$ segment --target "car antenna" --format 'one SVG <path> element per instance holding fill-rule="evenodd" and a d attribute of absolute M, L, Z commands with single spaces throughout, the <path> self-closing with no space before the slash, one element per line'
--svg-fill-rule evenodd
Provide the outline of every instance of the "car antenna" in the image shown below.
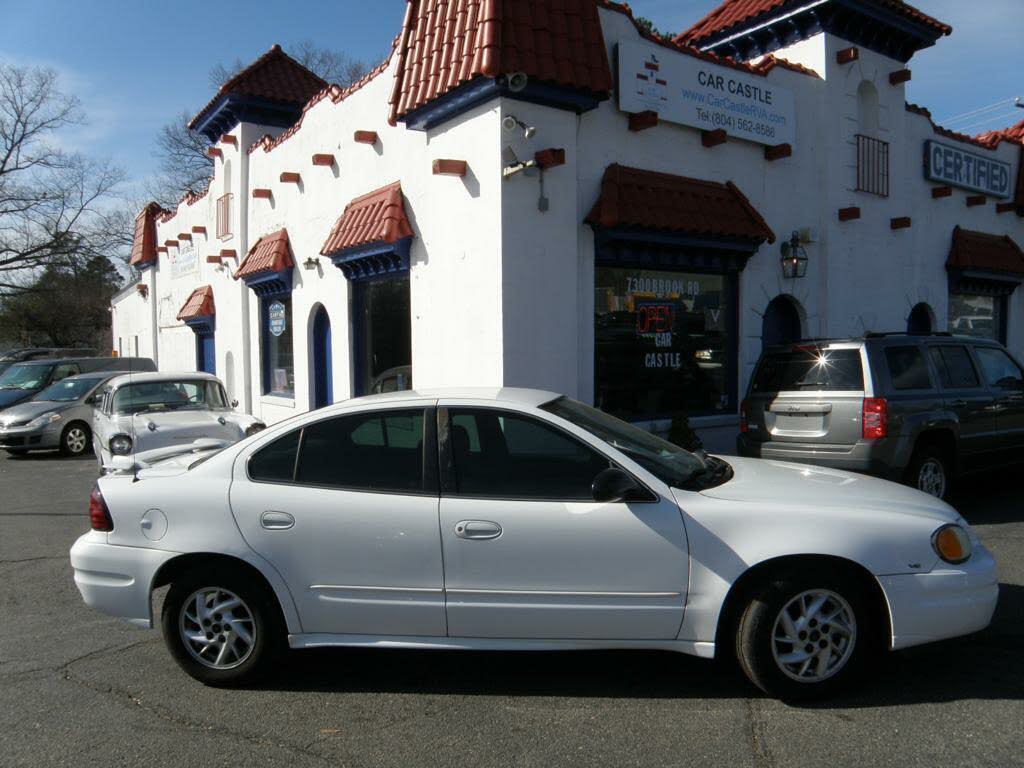
<path fill-rule="evenodd" d="M 135 433 L 135 419 L 133 414 L 131 421 L 133 427 L 132 436 L 132 484 L 139 482 L 138 473 L 138 466 L 136 458 L 137 452 L 137 436 Z M 130 358 L 128 370 L 129 382 L 129 390 L 131 389 L 133 368 L 136 362 L 137 358 Z"/>

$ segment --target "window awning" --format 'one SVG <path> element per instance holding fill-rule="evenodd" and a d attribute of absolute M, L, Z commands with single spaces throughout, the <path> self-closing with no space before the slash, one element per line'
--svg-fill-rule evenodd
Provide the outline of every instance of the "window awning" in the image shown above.
<path fill-rule="evenodd" d="M 400 182 L 396 182 L 361 196 L 348 203 L 324 244 L 320 254 L 329 257 L 351 280 L 407 270 L 409 266 L 409 246 L 414 233 L 407 217 Z"/>
<path fill-rule="evenodd" d="M 141 269 L 156 264 L 158 256 L 157 245 L 156 218 L 165 211 L 154 201 L 145 206 L 135 219 L 134 235 L 129 264 L 134 267 Z"/>
<path fill-rule="evenodd" d="M 1011 237 L 1004 235 L 995 235 L 963 229 L 958 226 L 954 228 L 951 248 L 946 265 L 950 278 L 950 290 L 959 293 L 979 293 L 1005 295 L 1011 294 L 1024 279 L 1024 252 Z"/>
<path fill-rule="evenodd" d="M 177 315 L 177 319 L 183 321 L 191 327 L 199 331 L 212 331 L 215 315 L 215 307 L 213 289 L 209 284 L 197 288 L 192 292 Z"/>
<path fill-rule="evenodd" d="M 249 251 L 234 274 L 235 279 L 244 279 L 247 285 L 261 295 L 286 292 L 291 289 L 292 270 L 295 265 L 286 228 L 260 238 Z"/>

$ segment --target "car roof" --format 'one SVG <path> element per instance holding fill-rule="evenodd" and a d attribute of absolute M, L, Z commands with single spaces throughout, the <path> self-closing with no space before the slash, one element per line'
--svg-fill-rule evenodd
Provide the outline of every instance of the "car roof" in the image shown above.
<path fill-rule="evenodd" d="M 449 387 L 445 388 L 426 388 L 368 395 L 343 401 L 347 406 L 379 404 L 426 399 L 464 399 L 500 402 L 510 402 L 530 406 L 538 406 L 560 397 L 559 393 L 536 389 L 505 387 Z"/>
<path fill-rule="evenodd" d="M 188 371 L 184 372 L 124 372 L 111 379 L 110 385 L 116 387 L 130 383 L 149 383 L 202 380 L 216 382 L 220 381 L 216 376 L 203 372 Z"/>

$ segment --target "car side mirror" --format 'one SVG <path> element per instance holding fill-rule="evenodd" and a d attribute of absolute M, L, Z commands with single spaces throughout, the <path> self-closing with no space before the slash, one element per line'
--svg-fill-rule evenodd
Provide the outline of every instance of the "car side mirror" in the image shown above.
<path fill-rule="evenodd" d="M 592 494 L 595 501 L 604 503 L 625 501 L 638 499 L 644 495 L 643 489 L 633 477 L 621 469 L 614 467 L 610 467 L 601 471 L 595 478 L 592 484 Z"/>

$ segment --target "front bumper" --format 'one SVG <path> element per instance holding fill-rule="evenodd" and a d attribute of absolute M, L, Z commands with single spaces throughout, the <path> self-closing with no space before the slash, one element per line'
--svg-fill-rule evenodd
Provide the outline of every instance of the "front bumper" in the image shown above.
<path fill-rule="evenodd" d="M 138 547 L 127 547 L 108 544 L 104 533 L 93 531 L 82 535 L 70 549 L 70 558 L 74 573 L 74 581 L 86 604 L 99 611 L 123 619 L 136 626 L 144 628 L 153 627 L 150 596 L 154 576 L 162 565 L 179 553 Z"/>
<path fill-rule="evenodd" d="M 995 560 L 984 546 L 976 544 L 970 561 L 958 566 L 944 564 L 928 573 L 881 576 L 879 580 L 889 605 L 893 633 L 892 648 L 899 649 L 968 634 L 984 629 L 991 621 L 998 599 L 998 573 Z"/>
<path fill-rule="evenodd" d="M 24 450 L 56 448 L 60 446 L 60 428 L 54 429 L 52 425 L 41 427 L 0 427 L 0 449 L 20 449 Z"/>

